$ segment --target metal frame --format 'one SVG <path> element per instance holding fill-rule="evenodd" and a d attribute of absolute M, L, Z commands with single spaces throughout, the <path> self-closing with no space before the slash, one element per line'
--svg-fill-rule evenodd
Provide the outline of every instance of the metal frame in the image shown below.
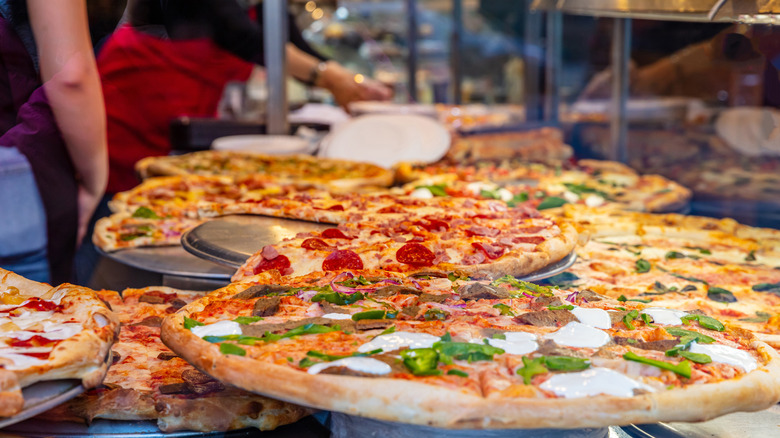
<path fill-rule="evenodd" d="M 267 78 L 268 97 L 266 114 L 267 134 L 274 135 L 285 135 L 289 133 L 289 128 L 287 118 L 288 104 L 286 84 L 287 78 L 286 51 L 286 43 L 288 39 L 287 0 L 263 1 L 263 20 L 265 63 Z"/>
<path fill-rule="evenodd" d="M 612 85 L 611 101 L 610 144 L 608 159 L 624 163 L 628 162 L 627 143 L 627 135 L 628 131 L 626 110 L 629 91 L 629 62 L 631 50 L 631 18 L 615 18 L 614 22 L 611 51 L 612 75 L 613 80 Z"/>
<path fill-rule="evenodd" d="M 418 97 L 417 83 L 416 78 L 418 59 L 417 47 L 418 33 L 418 17 L 417 0 L 405 0 L 407 19 L 407 45 L 408 49 L 407 56 L 407 66 L 408 102 L 413 103 L 417 101 Z"/>

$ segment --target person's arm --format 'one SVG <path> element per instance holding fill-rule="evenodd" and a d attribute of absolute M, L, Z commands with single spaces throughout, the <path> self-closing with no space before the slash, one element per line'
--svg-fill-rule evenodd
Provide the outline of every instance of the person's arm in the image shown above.
<path fill-rule="evenodd" d="M 30 22 L 36 42 L 42 79 L 45 91 L 60 131 L 64 139 L 79 180 L 79 240 L 83 236 L 88 222 L 105 190 L 108 176 L 108 166 L 105 112 L 100 81 L 92 49 L 88 27 L 85 0 L 27 0 Z"/>

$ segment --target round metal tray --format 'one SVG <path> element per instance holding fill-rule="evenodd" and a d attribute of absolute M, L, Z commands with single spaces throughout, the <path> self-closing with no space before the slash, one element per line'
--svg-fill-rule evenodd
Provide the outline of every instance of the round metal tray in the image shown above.
<path fill-rule="evenodd" d="M 97 247 L 97 251 L 103 256 L 120 263 L 142 270 L 161 274 L 204 279 L 223 280 L 229 280 L 236 269 L 215 264 L 197 257 L 185 251 L 182 246 L 176 246 L 137 248 L 132 248 L 111 252 L 105 252 Z"/>
<path fill-rule="evenodd" d="M 79 395 L 85 390 L 79 379 L 67 379 L 65 380 L 59 380 L 39 382 L 22 389 L 22 392 L 25 402 L 23 410 L 19 413 L 11 417 L 0 418 L 0 429 L 25 420 L 55 407 L 62 403 Z"/>

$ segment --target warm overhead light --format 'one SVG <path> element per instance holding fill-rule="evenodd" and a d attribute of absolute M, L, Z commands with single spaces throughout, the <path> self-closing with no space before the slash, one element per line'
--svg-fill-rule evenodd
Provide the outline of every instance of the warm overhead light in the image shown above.
<path fill-rule="evenodd" d="M 318 20 L 322 18 L 324 14 L 323 10 L 320 8 L 316 8 L 311 12 L 313 20 Z"/>
<path fill-rule="evenodd" d="M 305 10 L 308 12 L 313 12 L 317 7 L 316 2 L 312 1 L 308 1 L 305 5 Z"/>
<path fill-rule="evenodd" d="M 359 84 L 363 83 L 365 79 L 365 77 L 361 74 L 356 74 L 354 77 L 354 81 Z"/>

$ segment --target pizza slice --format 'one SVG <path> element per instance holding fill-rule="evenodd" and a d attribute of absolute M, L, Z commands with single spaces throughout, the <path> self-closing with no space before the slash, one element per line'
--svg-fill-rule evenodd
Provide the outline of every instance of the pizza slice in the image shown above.
<path fill-rule="evenodd" d="M 68 284 L 55 287 L 32 281 L 0 268 L 0 362 L 0 416 L 13 416 L 22 409 L 25 401 L 20 390 L 36 382 L 63 379 L 79 379 L 85 388 L 93 388 L 100 384 L 106 372 L 109 349 L 116 337 L 119 324 L 118 319 L 92 291 L 86 288 Z"/>
<path fill-rule="evenodd" d="M 119 294 L 112 291 L 101 291 L 100 295 L 113 309 L 120 318 L 122 325 L 118 341 L 112 348 L 113 362 L 102 385 L 42 415 L 42 418 L 64 421 L 84 421 L 88 423 L 95 419 L 124 420 L 155 420 L 161 431 L 193 430 L 204 432 L 224 431 L 253 427 L 264 431 L 296 421 L 312 412 L 308 409 L 249 393 L 223 384 L 200 372 L 167 348 L 161 341 L 159 336 L 162 319 L 188 303 L 204 296 L 204 292 L 183 291 L 165 287 L 149 287 L 142 289 L 128 289 Z"/>

